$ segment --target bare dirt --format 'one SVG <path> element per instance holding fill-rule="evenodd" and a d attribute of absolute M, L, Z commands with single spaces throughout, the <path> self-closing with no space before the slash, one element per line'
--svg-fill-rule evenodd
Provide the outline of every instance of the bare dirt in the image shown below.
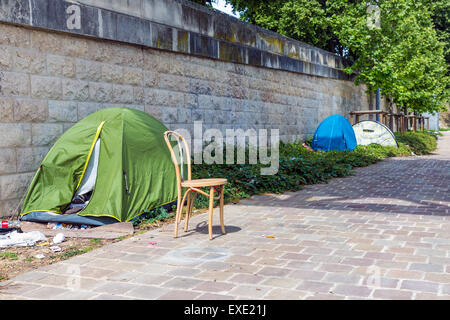
<path fill-rule="evenodd" d="M 5 281 L 23 273 L 70 258 L 70 257 L 90 251 L 100 247 L 106 244 L 115 242 L 120 240 L 80 239 L 82 238 L 68 238 L 63 242 L 56 245 L 61 248 L 61 252 L 53 252 L 50 248 L 51 244 L 38 245 L 44 242 L 37 243 L 37 245 L 30 247 L 13 247 L 2 249 L 0 249 L 0 281 Z M 43 258 L 37 258 L 40 254 L 44 256 Z"/>
<path fill-rule="evenodd" d="M 96 249 L 104 246 L 108 244 L 117 242 L 130 237 L 155 229 L 161 228 L 174 223 L 176 218 L 172 217 L 162 221 L 156 221 L 152 223 L 146 223 L 144 222 L 139 225 L 134 227 L 134 234 L 129 236 L 120 237 L 115 239 L 104 239 L 66 238 L 64 242 L 57 244 L 62 250 L 59 252 L 53 252 L 50 248 L 51 244 L 45 244 L 45 242 L 38 242 L 35 246 L 27 247 L 12 247 L 4 249 L 0 249 L 0 282 L 5 281 L 27 272 L 61 261 L 66 260 L 70 258 Z M 193 216 L 206 212 L 207 209 L 194 210 Z M 43 254 L 44 258 L 36 258 L 38 254 Z M 47 237 L 49 243 L 52 241 L 52 237 Z"/>

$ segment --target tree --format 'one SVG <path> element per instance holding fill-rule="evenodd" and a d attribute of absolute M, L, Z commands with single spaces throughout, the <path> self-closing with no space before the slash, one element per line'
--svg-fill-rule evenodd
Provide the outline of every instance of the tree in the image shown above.
<path fill-rule="evenodd" d="M 345 0 L 333 0 L 333 11 L 342 13 L 333 15 L 331 23 L 343 46 L 351 49 L 356 57 L 354 63 L 345 70 L 356 75 L 355 80 L 357 84 L 362 83 L 366 84 L 370 90 L 381 89 L 382 95 L 390 97 L 397 106 L 402 106 L 406 109 L 419 113 L 439 111 L 449 96 L 446 88 L 449 80 L 446 76 L 447 68 L 444 57 L 444 45 L 439 41 L 432 22 L 430 8 L 423 3 L 412 0 L 380 0 L 375 2 L 379 21 L 379 27 L 375 27 L 370 23 L 371 13 L 365 1 L 361 1 L 350 3 Z"/>
<path fill-rule="evenodd" d="M 440 0 L 436 1 L 429 1 L 432 8 L 432 17 L 435 27 L 437 31 L 438 37 L 445 45 L 444 52 L 446 60 L 448 66 L 450 63 L 450 1 L 446 0 Z"/>
<path fill-rule="evenodd" d="M 241 19 L 250 23 L 258 25 L 264 28 L 281 34 L 340 55 L 344 55 L 343 49 L 330 26 L 327 0 L 274 0 L 270 1 L 254 0 L 227 0 L 235 9 L 241 13 Z"/>

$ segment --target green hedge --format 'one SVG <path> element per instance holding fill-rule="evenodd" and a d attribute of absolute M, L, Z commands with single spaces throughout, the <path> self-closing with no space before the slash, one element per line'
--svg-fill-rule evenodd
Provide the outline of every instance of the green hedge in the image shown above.
<path fill-rule="evenodd" d="M 303 147 L 302 143 L 292 143 L 288 144 L 280 143 L 280 153 L 279 170 L 277 174 L 265 176 L 260 174 L 261 164 L 243 164 L 223 165 L 215 164 L 209 165 L 205 164 L 193 165 L 192 170 L 193 179 L 216 177 L 226 178 L 228 182 L 225 189 L 225 202 L 236 201 L 240 199 L 247 198 L 255 194 L 268 193 L 280 193 L 299 190 L 304 185 L 309 184 L 324 183 L 335 177 L 342 177 L 350 175 L 354 167 L 363 167 L 377 162 L 387 157 L 411 155 L 411 150 L 406 146 L 400 143 L 400 148 L 390 147 L 383 147 L 378 145 L 364 146 L 358 146 L 355 150 L 348 152 L 339 151 L 323 152 L 314 152 Z M 198 197 L 195 204 L 197 208 L 207 206 L 207 200 L 202 197 Z"/>
<path fill-rule="evenodd" d="M 428 154 L 436 149 L 437 145 L 437 137 L 438 135 L 432 132 L 425 132 L 418 131 L 414 132 L 407 132 L 403 133 L 397 132 L 395 134 L 397 141 L 406 145 L 417 155 L 423 155 Z"/>

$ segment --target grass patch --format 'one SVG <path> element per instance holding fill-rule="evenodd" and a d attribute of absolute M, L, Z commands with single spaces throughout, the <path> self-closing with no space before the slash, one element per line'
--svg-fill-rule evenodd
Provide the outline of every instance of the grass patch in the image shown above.
<path fill-rule="evenodd" d="M 75 246 L 73 247 L 69 247 L 67 251 L 66 251 L 60 255 L 57 256 L 59 256 L 64 260 L 72 257 L 75 256 L 89 252 L 98 247 L 88 247 L 80 249 L 79 249 Z"/>
<path fill-rule="evenodd" d="M 11 252 L 5 251 L 7 252 L 2 252 L 0 253 L 0 257 L 1 259 L 16 260 L 18 259 L 18 257 L 17 253 L 13 252 Z"/>

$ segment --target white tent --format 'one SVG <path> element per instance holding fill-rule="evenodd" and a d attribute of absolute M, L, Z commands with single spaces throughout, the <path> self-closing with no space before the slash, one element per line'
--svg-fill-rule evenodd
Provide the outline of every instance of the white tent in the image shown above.
<path fill-rule="evenodd" d="M 377 144 L 385 146 L 393 146 L 398 147 L 398 144 L 394 135 L 390 129 L 383 124 L 379 122 L 371 120 L 365 120 L 357 123 L 353 125 L 353 127 L 358 145 L 364 145 Z"/>

